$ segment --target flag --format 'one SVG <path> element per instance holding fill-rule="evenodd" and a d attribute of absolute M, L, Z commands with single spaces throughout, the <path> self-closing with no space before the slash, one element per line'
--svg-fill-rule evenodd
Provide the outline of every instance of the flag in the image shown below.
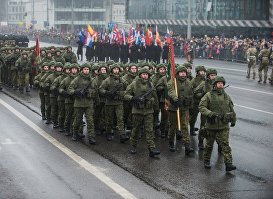
<path fill-rule="evenodd" d="M 85 41 L 85 37 L 86 37 L 83 29 L 81 30 L 80 30 L 78 34 L 79 38 L 79 39 L 83 44 Z"/>
<path fill-rule="evenodd" d="M 146 36 L 145 41 L 146 39 L 146 45 L 150 46 L 152 42 L 153 38 L 153 36 L 151 28 L 152 27 L 148 28 L 146 32 Z"/>
<path fill-rule="evenodd" d="M 166 40 L 169 45 L 170 43 L 170 38 L 171 40 L 170 36 L 170 32 L 167 26 Z"/>
<path fill-rule="evenodd" d="M 89 32 L 90 31 L 86 31 L 86 36 L 85 45 L 91 48 L 93 45 L 93 38 Z"/>
<path fill-rule="evenodd" d="M 126 44 L 126 34 L 124 28 L 122 31 L 122 38 L 121 36 L 122 40 L 122 42 L 125 46 Z"/>
<path fill-rule="evenodd" d="M 87 27 L 87 29 L 91 36 L 94 34 L 94 31 L 92 27 L 88 24 Z"/>
<path fill-rule="evenodd" d="M 131 27 L 129 32 L 128 39 L 129 46 L 131 47 L 133 42 L 135 38 L 135 29 L 132 27 Z"/>
<path fill-rule="evenodd" d="M 36 57 L 40 58 L 40 46 L 39 37 L 39 33 L 37 33 L 36 38 Z"/>
<path fill-rule="evenodd" d="M 155 45 L 160 45 L 158 46 L 162 47 L 162 43 L 160 37 L 157 27 L 157 24 L 156 26 L 156 34 Z"/>

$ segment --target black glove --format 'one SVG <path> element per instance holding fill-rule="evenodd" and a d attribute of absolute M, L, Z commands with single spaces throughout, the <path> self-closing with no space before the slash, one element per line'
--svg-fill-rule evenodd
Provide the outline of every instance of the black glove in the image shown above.
<path fill-rule="evenodd" d="M 70 96 L 67 91 L 63 91 L 63 93 L 62 93 L 65 98 L 68 98 Z"/>
<path fill-rule="evenodd" d="M 76 89 L 74 92 L 75 96 L 79 97 L 83 97 L 83 92 L 82 94 L 81 89 Z"/>
<path fill-rule="evenodd" d="M 234 127 L 235 126 L 235 122 L 232 122 L 230 126 L 230 127 Z"/>
<path fill-rule="evenodd" d="M 135 96 L 133 96 L 131 100 L 133 103 L 137 103 L 141 101 L 140 100 L 139 97 Z"/>
<path fill-rule="evenodd" d="M 111 92 L 110 91 L 106 91 L 105 94 L 106 96 L 110 98 L 114 98 L 115 95 Z"/>
<path fill-rule="evenodd" d="M 183 104 L 183 102 L 182 101 L 178 99 L 178 100 L 172 102 L 173 105 L 177 108 L 182 106 Z"/>

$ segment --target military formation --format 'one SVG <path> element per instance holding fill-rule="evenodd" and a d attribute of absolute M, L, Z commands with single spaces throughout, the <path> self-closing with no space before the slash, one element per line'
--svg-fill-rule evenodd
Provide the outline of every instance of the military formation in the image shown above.
<path fill-rule="evenodd" d="M 170 152 L 175 152 L 177 148 L 177 142 L 181 140 L 185 149 L 185 155 L 190 156 L 194 151 L 191 141 L 191 136 L 196 136 L 198 130 L 198 150 L 204 150 L 204 168 L 211 169 L 210 160 L 215 140 L 218 145 L 218 152 L 223 154 L 227 172 L 237 169 L 233 164 L 229 136 L 230 127 L 234 127 L 236 123 L 236 114 L 233 108 L 233 103 L 230 97 L 225 91 L 226 80 L 217 74 L 215 69 L 195 66 L 195 75 L 192 74 L 193 65 L 190 63 L 176 64 L 176 79 L 168 77 L 168 64 L 162 63 L 139 61 L 127 63 L 117 62 L 113 60 L 93 62 L 87 62 L 80 65 L 76 55 L 70 46 L 58 48 L 52 46 L 40 49 L 40 56 L 37 56 L 37 47 L 25 48 L 20 47 L 13 44 L 1 46 L 0 52 L 1 74 L 0 84 L 2 89 L 2 82 L 8 88 L 25 92 L 30 92 L 31 88 L 38 89 L 41 104 L 40 108 L 42 119 L 48 125 L 52 124 L 55 129 L 67 136 L 71 136 L 72 141 L 77 141 L 87 136 L 90 145 L 96 145 L 96 136 L 105 136 L 106 142 L 117 138 L 121 144 L 130 142 L 129 153 L 137 154 L 139 138 L 145 135 L 149 157 L 159 156 L 160 150 L 156 147 L 155 138 L 160 137 L 168 141 Z M 247 78 L 256 78 L 255 68 L 257 57 L 259 61 L 259 82 L 266 82 L 269 62 L 272 58 L 266 45 L 264 45 L 264 49 L 258 53 L 253 46 L 248 49 L 247 54 L 248 67 Z M 200 114 L 200 126 L 196 128 L 196 121 Z M 83 133 L 86 125 L 87 134 Z M 262 74 L 264 70 L 264 81 Z"/>

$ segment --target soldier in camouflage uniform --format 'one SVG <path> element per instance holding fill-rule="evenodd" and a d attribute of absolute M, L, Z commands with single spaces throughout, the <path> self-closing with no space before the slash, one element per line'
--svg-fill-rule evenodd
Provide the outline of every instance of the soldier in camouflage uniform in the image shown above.
<path fill-rule="evenodd" d="M 14 90 L 16 90 L 18 87 L 18 69 L 15 65 L 16 61 L 18 60 L 21 55 L 20 53 L 20 49 L 17 45 L 14 49 L 13 58 L 12 57 L 13 62 L 12 60 L 10 71 L 11 69 L 11 85 L 12 85 Z"/>
<path fill-rule="evenodd" d="M 67 77 L 60 83 L 59 92 L 65 99 L 65 118 L 64 123 L 65 135 L 68 136 L 72 135 L 73 125 L 73 121 L 75 117 L 74 108 L 73 109 L 74 100 L 74 96 L 69 94 L 68 92 L 68 88 L 70 84 L 75 77 L 77 77 L 79 70 L 79 65 L 76 63 L 74 63 L 70 65 L 70 73 L 68 77 Z"/>
<path fill-rule="evenodd" d="M 9 87 L 12 87 L 11 82 L 11 69 L 12 65 L 15 65 L 15 62 L 13 52 L 13 48 L 9 47 L 7 49 L 7 55 L 5 57 L 5 64 L 7 72 L 6 75 L 7 75 L 7 79 L 6 82 Z"/>
<path fill-rule="evenodd" d="M 150 158 L 160 154 L 160 151 L 156 149 L 154 141 L 153 128 L 153 115 L 154 111 L 159 109 L 158 105 L 158 101 L 155 88 L 151 82 L 150 78 L 151 74 L 149 70 L 145 68 L 139 69 L 139 78 L 134 81 L 127 87 L 125 96 L 125 100 L 131 101 L 133 105 L 132 112 L 132 117 L 133 127 L 131 135 L 131 147 L 130 153 L 133 154 L 137 153 L 136 146 L 137 148 L 138 133 L 143 123 L 144 123 L 144 127 L 146 134 L 146 140 L 148 147 Z"/>
<path fill-rule="evenodd" d="M 253 43 L 251 43 L 250 46 L 250 48 L 248 48 L 246 53 L 247 57 L 248 68 L 247 72 L 247 76 L 245 76 L 249 79 L 250 78 L 251 70 L 252 70 L 253 77 L 251 78 L 255 79 L 256 73 L 256 61 L 257 49 L 255 48 Z"/>
<path fill-rule="evenodd" d="M 49 62 L 54 61 L 55 61 L 54 58 L 53 58 L 50 50 L 48 50 L 47 49 L 46 54 L 44 58 L 42 58 L 41 64 L 45 62 L 51 63 Z"/>
<path fill-rule="evenodd" d="M 99 94 L 99 101 L 95 104 L 94 117 L 94 122 L 96 134 L 101 135 L 106 131 L 105 124 L 106 123 L 105 120 L 106 115 L 105 112 L 105 104 L 106 100 L 105 96 Z M 94 81 L 98 88 L 100 87 L 103 81 L 104 80 L 108 77 L 107 70 L 108 69 L 106 64 L 105 62 L 101 62 L 101 63 L 93 65 L 93 68 L 97 66 L 95 65 L 99 65 L 98 71 L 98 75 L 95 77 Z"/>
<path fill-rule="evenodd" d="M 94 101 L 97 100 L 97 87 L 94 82 L 91 78 L 90 73 L 91 67 L 89 63 L 84 63 L 81 67 L 81 73 L 74 79 L 72 81 L 68 88 L 68 93 L 75 96 L 74 105 L 75 117 L 73 123 L 73 135 L 72 140 L 75 141 L 85 136 L 79 134 L 80 124 L 81 126 L 82 122 L 83 115 L 85 115 L 89 140 L 89 144 L 93 145 L 96 144 L 94 128 L 94 122 L 93 118 L 94 110 Z"/>
<path fill-rule="evenodd" d="M 50 89 L 54 92 L 57 96 L 58 118 L 58 124 L 60 129 L 59 132 L 63 132 L 65 131 L 64 127 L 65 109 L 65 99 L 63 95 L 60 95 L 59 91 L 59 87 L 62 80 L 64 79 L 69 75 L 70 71 L 70 63 L 67 62 L 64 66 L 63 71 L 53 82 Z M 60 63 L 62 62 L 56 62 L 56 64 Z M 57 70 L 56 71 L 57 73 Z"/>
<path fill-rule="evenodd" d="M 157 125 L 160 121 L 159 129 L 160 127 L 161 138 L 165 138 L 168 132 L 168 114 L 166 110 L 165 109 L 165 102 L 167 85 L 166 66 L 163 64 L 158 64 L 156 70 L 157 71 L 155 75 L 152 78 L 152 82 L 156 90 L 157 95 L 159 103 L 159 109 L 158 111 L 154 111 L 154 124 Z M 159 122 L 159 114 L 161 111 L 161 119 Z"/>
<path fill-rule="evenodd" d="M 109 142 L 113 139 L 112 136 L 111 130 L 113 129 L 114 119 L 115 118 L 116 118 L 117 128 L 117 130 L 119 134 L 120 142 L 123 143 L 129 140 L 129 137 L 125 134 L 124 127 L 123 116 L 124 112 L 123 107 L 123 101 L 125 90 L 125 84 L 123 80 L 120 75 L 120 68 L 118 64 L 113 64 L 110 68 L 110 76 L 105 79 L 102 83 L 99 89 L 100 94 L 106 97 L 105 107 L 106 113 L 106 137 Z"/>
<path fill-rule="evenodd" d="M 128 72 L 122 78 L 125 83 L 125 87 L 127 88 L 134 80 L 136 77 L 138 73 L 138 69 L 137 64 L 133 63 L 130 63 L 128 67 Z M 127 129 L 131 129 L 132 127 L 132 120 L 131 116 L 132 110 L 132 106 L 131 102 L 127 101 L 124 101 L 123 105 L 124 107 L 124 124 L 126 125 Z"/>
<path fill-rule="evenodd" d="M 236 116 L 235 112 L 233 108 L 233 103 L 229 95 L 224 91 L 225 78 L 217 76 L 213 84 L 213 90 L 207 93 L 201 100 L 199 106 L 200 112 L 207 117 L 206 128 L 207 133 L 205 150 L 204 157 L 204 166 L 207 170 L 211 168 L 210 161 L 211 155 L 215 139 L 222 148 L 222 153 L 224 157 L 224 161 L 226 166 L 226 171 L 231 171 L 237 169 L 232 163 L 232 159 L 231 148 L 229 144 L 229 132 L 230 128 L 229 125 L 234 128 L 236 121 Z"/>
<path fill-rule="evenodd" d="M 63 67 L 62 63 L 58 62 L 55 62 L 54 64 L 55 68 L 54 72 L 47 77 L 45 81 L 45 87 L 49 90 L 50 96 L 50 100 L 51 114 L 50 112 L 51 119 L 53 123 L 53 128 L 58 128 L 58 105 L 57 101 L 58 91 L 57 91 L 55 86 L 52 87 L 53 82 L 62 74 Z"/>
<path fill-rule="evenodd" d="M 64 66 L 65 64 L 66 63 L 64 58 L 63 58 L 61 50 L 58 48 L 55 50 L 54 60 L 57 62 L 61 62 Z"/>
<path fill-rule="evenodd" d="M 273 84 L 273 67 L 271 73 L 269 80 L 269 82 L 272 86 Z M 272 61 L 273 63 L 273 53 L 272 51 L 270 58 Z"/>
<path fill-rule="evenodd" d="M 195 123 L 196 123 L 199 111 L 198 107 L 201 98 L 196 98 L 198 97 L 194 96 L 193 101 L 193 107 L 189 109 L 190 121 L 190 135 L 193 136 L 197 135 L 195 132 L 195 130 L 198 128 L 195 128 Z M 198 86 L 203 82 L 204 82 L 205 78 L 206 70 L 204 66 L 197 66 L 195 69 L 196 73 L 196 77 L 194 77 L 191 81 L 192 88 L 194 89 Z"/>
<path fill-rule="evenodd" d="M 72 51 L 72 47 L 70 46 L 68 46 L 66 51 L 63 55 L 63 57 L 65 60 L 65 62 L 73 63 L 77 63 L 77 57 L 75 53 L 73 52 Z"/>
<path fill-rule="evenodd" d="M 5 66 L 4 58 L 2 54 L 3 51 L 1 47 L 0 52 L 0 92 L 2 90 L 2 86 L 3 76 L 4 64 Z"/>
<path fill-rule="evenodd" d="M 21 56 L 16 62 L 16 64 L 15 64 L 18 70 L 19 84 L 19 89 L 22 93 L 25 87 L 26 91 L 27 92 L 31 91 L 30 90 L 29 85 L 29 74 L 31 69 L 31 65 L 30 61 L 28 57 L 28 53 L 27 52 L 23 52 Z"/>
<path fill-rule="evenodd" d="M 51 122 L 51 113 L 50 96 L 50 87 L 45 84 L 45 82 L 48 76 L 54 73 L 55 69 L 55 63 L 56 62 L 52 61 L 48 63 L 49 69 L 41 78 L 40 84 L 40 88 L 43 90 L 45 98 L 45 111 L 46 117 L 47 119 L 46 124 L 50 124 Z"/>
<path fill-rule="evenodd" d="M 176 94 L 174 83 L 173 79 L 169 80 L 168 85 L 168 94 L 170 98 L 171 103 L 168 109 L 170 114 L 169 116 L 170 126 L 168 138 L 169 138 L 169 148 L 171 152 L 175 152 L 175 147 L 174 143 L 175 135 L 178 129 L 177 109 L 179 108 L 180 114 L 181 133 L 182 133 L 183 142 L 185 145 L 185 154 L 188 155 L 193 152 L 193 148 L 191 148 L 190 143 L 190 138 L 188 126 L 189 124 L 189 108 L 191 108 L 193 99 L 193 92 L 191 84 L 187 77 L 187 68 L 183 66 L 178 66 L 176 70 L 177 78 L 177 87 L 178 97 Z"/>
<path fill-rule="evenodd" d="M 191 81 L 193 79 L 192 72 L 192 64 L 190 63 L 184 63 L 183 66 L 187 68 L 187 78 Z"/>
<path fill-rule="evenodd" d="M 42 120 L 46 120 L 45 107 L 45 97 L 44 92 L 41 86 L 40 85 L 41 80 L 44 75 L 46 74 L 49 69 L 48 63 L 46 62 L 44 62 L 42 66 L 42 69 L 40 73 L 39 74 L 35 76 L 34 81 L 34 86 L 38 87 L 39 89 L 38 94 L 39 92 L 40 102 L 41 103 L 40 108 L 42 116 Z"/>
<path fill-rule="evenodd" d="M 265 42 L 264 47 L 260 52 L 258 56 L 258 57 L 260 61 L 259 67 L 258 70 L 259 74 L 259 78 L 258 83 L 262 82 L 262 71 L 264 71 L 264 79 L 263 83 L 266 83 L 267 81 L 268 66 L 269 64 L 270 52 L 268 48 L 268 44 L 266 43 Z"/>
<path fill-rule="evenodd" d="M 216 69 L 212 69 L 208 68 L 206 72 L 206 80 L 202 82 L 201 83 L 201 84 L 194 89 L 194 97 L 198 99 L 200 99 L 207 93 L 211 91 L 213 87 L 213 83 L 217 75 L 217 73 Z M 201 114 L 201 119 L 199 132 L 198 137 L 199 142 L 198 144 L 199 150 L 204 150 L 204 139 L 206 136 L 206 132 L 205 128 L 206 118 L 205 116 Z M 220 149 L 219 146 L 218 149 Z M 199 107 L 199 104 L 198 105 Z"/>

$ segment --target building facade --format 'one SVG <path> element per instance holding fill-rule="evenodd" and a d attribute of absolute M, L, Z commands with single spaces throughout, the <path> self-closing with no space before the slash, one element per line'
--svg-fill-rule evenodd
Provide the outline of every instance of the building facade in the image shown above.
<path fill-rule="evenodd" d="M 188 24 L 188 19 L 189 13 L 188 8 L 190 2 L 190 22 L 193 29 L 199 28 L 227 28 L 231 27 L 244 28 L 264 28 L 269 29 L 273 27 L 273 0 L 189 0 L 153 0 L 149 1 L 143 0 L 129 0 L 128 5 L 128 14 L 127 23 L 134 25 L 141 24 L 145 25 L 150 24 L 155 24 L 159 26 L 167 26 L 175 28 L 176 27 L 185 28 Z"/>

